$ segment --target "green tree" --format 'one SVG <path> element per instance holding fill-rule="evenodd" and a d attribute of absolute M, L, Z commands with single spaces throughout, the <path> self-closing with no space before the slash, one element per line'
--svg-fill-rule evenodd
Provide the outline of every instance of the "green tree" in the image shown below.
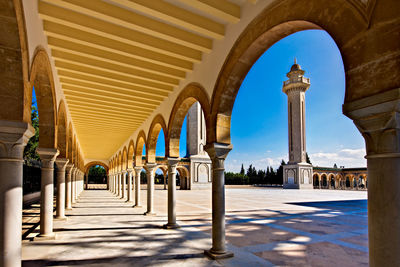
<path fill-rule="evenodd" d="M 40 158 L 36 151 L 39 141 L 39 117 L 37 108 L 35 103 L 34 103 L 31 108 L 31 121 L 32 125 L 35 130 L 35 135 L 30 138 L 24 150 L 24 158 L 25 164 L 29 166 L 32 165 L 32 161 L 38 161 L 41 159 Z"/>
<path fill-rule="evenodd" d="M 106 179 L 106 170 L 101 166 L 98 165 L 91 167 L 88 174 L 88 181 L 97 184 L 101 184 L 105 183 Z"/>
<path fill-rule="evenodd" d="M 242 163 L 240 173 L 241 175 L 245 175 L 245 172 L 243 164 Z"/>

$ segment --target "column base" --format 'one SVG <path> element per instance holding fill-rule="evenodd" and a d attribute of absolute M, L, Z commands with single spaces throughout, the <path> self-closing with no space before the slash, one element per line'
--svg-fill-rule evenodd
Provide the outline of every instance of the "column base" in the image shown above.
<path fill-rule="evenodd" d="M 180 225 L 176 223 L 172 224 L 168 223 L 162 226 L 164 227 L 162 228 L 167 229 L 176 229 L 180 228 Z"/>
<path fill-rule="evenodd" d="M 72 207 L 68 207 L 66 208 L 64 209 L 66 210 L 72 210 Z"/>
<path fill-rule="evenodd" d="M 65 216 L 56 216 L 55 215 L 54 220 L 61 221 L 66 221 L 69 219 Z"/>
<path fill-rule="evenodd" d="M 147 216 L 156 216 L 156 213 L 152 212 L 145 212 L 144 215 Z"/>
<path fill-rule="evenodd" d="M 227 258 L 234 257 L 234 253 L 230 252 L 231 251 L 226 251 L 222 253 L 216 253 L 212 251 L 212 249 L 208 250 L 204 250 L 204 254 L 210 258 L 214 260 Z"/>
<path fill-rule="evenodd" d="M 137 205 L 134 205 L 133 208 L 142 208 L 142 206 L 138 205 L 140 206 Z"/>
<path fill-rule="evenodd" d="M 34 237 L 33 240 L 34 241 L 41 241 L 56 240 L 57 238 L 57 234 L 53 233 L 49 234 L 44 235 L 40 234 Z"/>

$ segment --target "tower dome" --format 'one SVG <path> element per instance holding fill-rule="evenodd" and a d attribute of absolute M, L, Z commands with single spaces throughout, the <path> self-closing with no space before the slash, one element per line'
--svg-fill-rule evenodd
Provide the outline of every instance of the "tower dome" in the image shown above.
<path fill-rule="evenodd" d="M 302 70 L 299 64 L 297 64 L 297 61 L 295 57 L 294 62 L 294 63 L 291 68 L 290 71 L 295 71 Z"/>

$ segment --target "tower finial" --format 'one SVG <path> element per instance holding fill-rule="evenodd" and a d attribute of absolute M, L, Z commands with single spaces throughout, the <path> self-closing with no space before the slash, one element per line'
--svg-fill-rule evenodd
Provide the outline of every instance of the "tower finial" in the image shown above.
<path fill-rule="evenodd" d="M 297 60 L 295 56 L 294 60 L 294 64 L 297 64 Z"/>

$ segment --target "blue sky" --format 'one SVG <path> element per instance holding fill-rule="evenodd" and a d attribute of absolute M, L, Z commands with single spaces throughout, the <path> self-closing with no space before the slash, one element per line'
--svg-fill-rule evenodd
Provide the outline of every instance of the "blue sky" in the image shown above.
<path fill-rule="evenodd" d="M 306 127 L 307 151 L 313 164 L 319 166 L 331 166 L 335 163 L 339 166 L 353 167 L 366 166 L 364 142 L 362 137 L 351 120 L 344 116 L 341 110 L 344 99 L 345 87 L 345 81 L 343 65 L 339 50 L 333 40 L 326 32 L 317 30 L 311 30 L 295 33 L 278 42 L 265 52 L 254 65 L 243 82 L 236 99 L 232 115 L 232 124 L 231 135 L 234 148 L 226 160 L 226 171 L 239 171 L 242 163 L 246 166 L 253 164 L 259 169 L 265 169 L 270 165 L 277 168 L 282 158 L 286 161 L 288 157 L 287 146 L 287 97 L 282 91 L 282 82 L 287 79 L 286 75 L 293 63 L 295 56 L 297 61 L 306 72 L 305 76 L 311 78 L 311 85 L 306 94 Z M 186 122 L 182 129 L 180 145 L 181 156 L 186 155 Z M 161 133 L 157 144 L 156 155 L 164 156 L 164 141 Z"/>

